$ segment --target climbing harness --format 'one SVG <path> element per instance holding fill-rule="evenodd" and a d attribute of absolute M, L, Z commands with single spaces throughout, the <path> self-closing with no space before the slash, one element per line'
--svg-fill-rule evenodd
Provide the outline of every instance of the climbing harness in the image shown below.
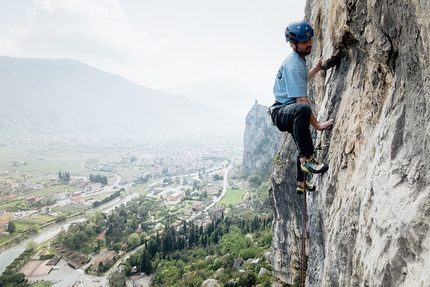
<path fill-rule="evenodd" d="M 306 232 L 307 212 L 307 192 L 306 187 L 307 189 L 306 182 L 306 173 L 304 173 L 304 183 L 305 181 L 304 188 L 303 196 L 304 202 L 303 200 L 304 205 L 303 210 L 303 226 L 302 245 L 302 249 L 301 268 L 301 277 L 302 287 L 306 286 L 305 285 L 305 263 L 306 259 L 305 255 L 306 249 Z"/>
<path fill-rule="evenodd" d="M 275 101 L 275 103 L 271 106 L 268 108 L 267 113 L 268 114 L 270 119 L 271 125 L 276 126 L 277 126 L 274 120 L 273 119 L 272 114 L 275 109 L 278 109 L 283 107 L 286 106 L 286 103 L 281 103 L 277 101 Z"/>

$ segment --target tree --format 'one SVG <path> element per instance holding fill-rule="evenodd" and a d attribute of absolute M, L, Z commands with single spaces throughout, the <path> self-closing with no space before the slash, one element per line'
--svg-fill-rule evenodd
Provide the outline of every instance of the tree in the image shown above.
<path fill-rule="evenodd" d="M 122 244 L 119 242 L 112 244 L 112 249 L 117 252 L 119 252 L 121 250 Z"/>
<path fill-rule="evenodd" d="M 150 253 L 151 257 L 151 260 L 159 250 L 159 248 L 157 242 L 151 237 L 148 242 L 147 244 L 149 253 Z"/>
<path fill-rule="evenodd" d="M 22 273 L 16 273 L 18 274 L 14 274 L 7 277 L 4 283 L 6 284 L 4 285 L 0 285 L 1 286 L 9 286 L 20 287 L 29 286 L 28 281 L 29 280 L 25 279 L 25 275 Z M 1 280 L 0 283 L 2 283 Z"/>
<path fill-rule="evenodd" d="M 61 172 L 61 169 L 58 174 L 58 177 L 61 181 L 68 182 L 70 181 L 70 173 L 68 172 Z"/>
<path fill-rule="evenodd" d="M 63 179 L 64 181 L 69 182 L 70 180 L 70 173 L 69 172 L 65 172 Z"/>
<path fill-rule="evenodd" d="M 61 245 L 66 232 L 63 226 L 62 226 L 58 235 L 58 237 L 60 245 Z"/>
<path fill-rule="evenodd" d="M 240 286 L 249 287 L 255 286 L 256 281 L 254 273 L 251 271 L 247 271 L 246 273 L 239 278 L 239 284 Z"/>
<path fill-rule="evenodd" d="M 37 233 L 40 231 L 40 227 L 37 223 L 36 225 L 33 225 L 32 230 Z"/>
<path fill-rule="evenodd" d="M 213 177 L 213 181 L 216 181 L 223 180 L 223 177 L 218 174 L 215 174 Z"/>
<path fill-rule="evenodd" d="M 16 226 L 14 222 L 13 221 L 9 221 L 8 225 L 8 229 L 7 229 L 10 234 L 13 234 L 16 230 Z"/>
<path fill-rule="evenodd" d="M 138 234 L 136 233 L 131 234 L 128 238 L 128 241 L 130 245 L 130 248 L 134 248 L 140 245 L 140 238 Z"/>
<path fill-rule="evenodd" d="M 24 202 L 20 202 L 16 204 L 16 208 L 21 210 L 25 210 L 27 207 L 26 203 Z"/>
<path fill-rule="evenodd" d="M 97 246 L 95 247 L 94 248 L 93 252 L 98 254 L 100 252 L 101 246 L 100 240 L 97 240 Z"/>
<path fill-rule="evenodd" d="M 67 216 L 63 214 L 61 214 L 56 217 L 56 222 L 60 222 L 65 221 L 67 220 Z"/>
<path fill-rule="evenodd" d="M 147 275 L 149 275 L 152 271 L 152 267 L 150 259 L 151 259 L 151 254 L 145 249 L 142 255 L 142 272 L 143 272 Z"/>
<path fill-rule="evenodd" d="M 90 174 L 89 177 L 89 181 L 91 182 L 95 182 L 103 184 L 101 185 L 106 185 L 108 184 L 108 180 L 106 176 L 101 176 L 100 173 L 98 175 L 94 175 Z"/>
<path fill-rule="evenodd" d="M 99 262 L 98 269 L 99 273 L 101 273 L 105 272 L 106 268 L 104 266 L 103 262 Z"/>
<path fill-rule="evenodd" d="M 185 219 L 183 222 L 183 233 L 186 233 L 187 231 L 187 223 Z"/>
<path fill-rule="evenodd" d="M 125 286 L 126 275 L 121 272 L 110 272 L 110 274 L 108 278 L 109 280 L 109 287 L 120 287 Z"/>
<path fill-rule="evenodd" d="M 32 250 L 36 249 L 38 247 L 38 243 L 32 240 L 27 243 L 27 247 Z"/>

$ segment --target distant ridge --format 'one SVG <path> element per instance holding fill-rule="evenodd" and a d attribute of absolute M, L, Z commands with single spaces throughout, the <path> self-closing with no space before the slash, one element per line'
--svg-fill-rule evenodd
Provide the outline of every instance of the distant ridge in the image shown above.
<path fill-rule="evenodd" d="M 154 135 L 169 135 L 193 133 L 240 133 L 241 121 L 227 113 L 190 100 L 185 97 L 158 91 L 138 85 L 119 76 L 104 72 L 83 63 L 68 59 L 37 59 L 0 57 L 0 131 L 3 135 L 36 134 L 110 134 L 139 136 Z"/>
<path fill-rule="evenodd" d="M 179 94 L 185 96 L 191 100 L 202 103 L 221 110 L 225 111 L 234 116 L 241 119 L 245 119 L 250 110 L 254 105 L 256 97 L 251 91 L 240 85 L 226 80 L 215 80 L 213 81 L 201 82 L 163 89 L 164 92 L 175 94 Z"/>

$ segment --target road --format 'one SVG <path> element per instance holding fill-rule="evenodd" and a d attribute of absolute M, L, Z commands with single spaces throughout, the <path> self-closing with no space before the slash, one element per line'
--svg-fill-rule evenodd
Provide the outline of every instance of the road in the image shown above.
<path fill-rule="evenodd" d="M 25 250 L 28 242 L 32 240 L 40 244 L 41 243 L 53 238 L 58 234 L 62 227 L 66 230 L 71 223 L 85 220 L 85 218 L 78 218 L 62 224 L 57 224 L 47 229 L 41 230 L 38 234 L 27 239 L 21 242 L 17 245 L 6 250 L 0 253 L 0 273 L 3 273 L 6 267 Z M 47 276 L 41 276 L 30 278 L 29 279 L 33 281 L 45 279 L 43 280 L 48 281 L 49 279 L 56 280 L 62 280 L 63 283 L 70 281 L 70 282 L 77 278 L 82 282 L 82 287 L 104 286 L 108 286 L 108 279 L 105 277 L 96 277 L 85 274 L 83 269 L 74 270 L 65 264 L 60 264 L 61 271 L 57 270 L 53 271 Z M 107 204 L 98 209 L 104 212 L 107 212 L 122 204 L 127 202 L 139 195 L 135 193 L 115 202 Z M 63 274 L 59 277 L 57 275 L 57 273 Z"/>
<path fill-rule="evenodd" d="M 216 198 L 215 199 L 211 204 L 207 206 L 204 210 L 207 211 L 210 209 L 224 197 L 227 191 L 228 183 L 228 173 L 231 168 L 232 167 L 227 167 L 225 170 L 225 172 L 223 182 L 223 189 L 221 195 Z"/>
<path fill-rule="evenodd" d="M 17 245 L 7 250 L 0 253 L 0 274 L 4 271 L 6 267 L 26 249 L 28 242 L 33 240 L 39 244 L 55 237 L 60 232 L 61 228 L 68 229 L 68 227 L 71 223 L 85 220 L 85 218 L 77 218 L 61 225 L 57 224 L 56 225 L 41 231 L 36 235 L 23 241 Z M 79 277 L 84 286 L 108 286 L 108 274 L 115 272 L 120 262 L 124 260 L 122 257 L 108 272 L 105 277 L 96 277 L 97 281 L 96 282 L 95 277 L 85 274 L 82 268 L 73 271 L 69 270 L 67 277 L 63 277 L 63 282 L 68 279 L 72 279 L 76 277 Z M 225 170 L 222 193 L 209 205 L 203 210 L 198 213 L 192 215 L 191 219 L 203 212 L 206 212 L 210 209 L 224 197 L 227 191 L 228 183 L 228 173 L 231 168 L 227 167 Z M 112 210 L 116 207 L 131 200 L 139 194 L 135 193 L 123 199 L 113 201 L 99 207 L 98 209 L 104 212 L 108 212 Z M 116 174 L 117 178 L 113 186 L 111 186 L 105 188 L 104 192 L 111 190 L 114 186 L 118 186 L 122 178 Z M 127 190 L 131 188 L 131 184 L 123 187 Z M 71 268 L 67 266 L 61 266 L 62 269 Z M 91 209 L 92 213 L 97 209 Z M 33 280 L 37 280 L 37 278 L 30 278 Z M 49 279 L 49 274 L 48 277 L 42 279 Z M 125 258 L 129 256 L 128 253 Z M 54 271 L 50 273 L 55 274 Z"/>
<path fill-rule="evenodd" d="M 61 228 L 67 230 L 69 225 L 73 223 L 85 220 L 85 217 L 84 217 L 71 220 L 61 224 L 56 224 L 51 227 L 42 230 L 37 234 L 27 239 L 22 241 L 18 244 L 0 253 L 0 275 L 4 271 L 6 267 L 26 249 L 28 242 L 34 241 L 40 244 L 41 243 L 53 238 L 60 232 Z M 100 206 L 96 209 L 91 209 L 91 213 L 96 210 L 100 210 L 106 213 L 112 210 L 116 207 L 123 203 L 124 204 L 139 195 L 136 193 L 128 196 L 123 199 L 118 199 Z M 119 183 L 122 177 L 116 179 L 115 185 Z M 127 191 L 130 187 L 131 189 L 131 184 L 124 186 Z"/>
<path fill-rule="evenodd" d="M 228 183 L 228 173 L 231 168 L 232 167 L 228 167 L 224 170 L 225 172 L 223 182 L 223 188 L 221 193 L 220 196 L 216 197 L 211 204 L 210 204 L 204 209 L 199 212 L 193 214 L 190 218 L 190 220 L 192 220 L 199 215 L 200 215 L 204 212 L 206 213 L 217 203 L 224 197 L 227 191 Z"/>

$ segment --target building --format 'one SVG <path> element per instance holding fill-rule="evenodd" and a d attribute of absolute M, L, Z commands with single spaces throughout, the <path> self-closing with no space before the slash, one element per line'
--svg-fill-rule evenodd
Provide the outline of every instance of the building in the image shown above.
<path fill-rule="evenodd" d="M 6 232 L 8 228 L 8 223 L 3 221 L 0 221 L 0 233 Z"/>
<path fill-rule="evenodd" d="M 0 210 L 0 222 L 4 222 L 8 223 L 11 218 L 14 217 L 15 214 L 13 213 L 8 213 L 5 211 L 4 210 Z"/>
<path fill-rule="evenodd" d="M 84 197 L 71 197 L 70 200 L 70 204 L 74 205 L 75 204 L 81 204 L 85 202 Z"/>
<path fill-rule="evenodd" d="M 164 188 L 157 187 L 153 189 L 152 192 L 154 195 L 157 195 L 165 190 Z"/>
<path fill-rule="evenodd" d="M 15 201 L 19 199 L 18 196 L 19 195 L 10 195 L 6 197 L 6 201 L 8 202 Z"/>
<path fill-rule="evenodd" d="M 93 269 L 97 268 L 100 262 L 104 263 L 103 264 L 103 265 L 107 265 L 109 263 L 114 259 L 117 254 L 117 252 L 113 251 L 105 251 L 105 252 L 99 255 L 94 261 L 92 268 Z"/>
<path fill-rule="evenodd" d="M 66 190 L 65 192 L 59 193 L 54 194 L 54 199 L 57 201 L 65 200 L 65 199 L 69 198 L 70 195 L 69 194 Z"/>
<path fill-rule="evenodd" d="M 42 207 L 40 211 L 41 214 L 48 214 L 52 212 L 52 208 L 49 206 L 44 206 L 46 207 Z"/>
<path fill-rule="evenodd" d="M 80 204 L 85 202 L 82 191 L 78 191 L 74 193 L 70 199 L 70 203 L 73 204 Z"/>
<path fill-rule="evenodd" d="M 41 197 L 37 196 L 33 196 L 31 197 L 27 197 L 26 200 L 26 204 L 31 206 L 33 204 L 41 200 Z"/>
<path fill-rule="evenodd" d="M 100 183 L 92 183 L 86 187 L 85 191 L 90 192 L 92 192 L 100 190 L 102 188 L 102 184 Z"/>
<path fill-rule="evenodd" d="M 79 197 L 83 196 L 83 195 L 82 191 L 77 191 L 73 193 L 72 197 Z"/>
<path fill-rule="evenodd" d="M 88 178 L 84 176 L 72 176 L 70 179 L 69 184 L 79 184 L 88 182 Z"/>
<path fill-rule="evenodd" d="M 52 258 L 51 258 L 46 265 L 50 265 L 53 266 L 58 265 L 56 264 L 60 261 L 61 257 L 60 258 L 56 256 Z"/>
<path fill-rule="evenodd" d="M 199 201 L 198 202 L 194 202 L 193 205 L 193 210 L 199 211 L 203 209 L 203 203 Z"/>
<path fill-rule="evenodd" d="M 104 231 L 95 238 L 95 242 L 96 241 L 104 240 L 106 236 L 106 230 Z"/>
<path fill-rule="evenodd" d="M 219 207 L 214 208 L 210 210 L 209 209 L 209 213 L 212 219 L 216 219 L 217 218 L 223 213 L 224 213 L 225 209 L 224 205 Z"/>
<path fill-rule="evenodd" d="M 169 201 L 178 201 L 182 198 L 183 192 L 181 191 L 177 191 L 173 193 L 169 196 Z"/>
<path fill-rule="evenodd" d="M 191 185 L 193 185 L 195 180 L 197 180 L 192 177 L 185 177 L 183 180 L 184 184 Z"/>
<path fill-rule="evenodd" d="M 81 266 L 76 262 L 69 262 L 68 265 L 74 269 L 77 269 Z"/>
<path fill-rule="evenodd" d="M 172 190 L 168 189 L 166 190 L 165 190 L 161 192 L 156 195 L 157 197 L 157 199 L 165 199 L 169 197 L 170 195 L 171 193 L 172 195 Z"/>
<path fill-rule="evenodd" d="M 0 191 L 4 191 L 4 194 L 10 194 L 8 193 L 12 190 L 14 190 L 19 187 L 19 182 L 18 184 L 15 180 L 9 179 L 0 179 Z M 1 202 L 3 198 L 0 198 L 0 200 Z"/>

